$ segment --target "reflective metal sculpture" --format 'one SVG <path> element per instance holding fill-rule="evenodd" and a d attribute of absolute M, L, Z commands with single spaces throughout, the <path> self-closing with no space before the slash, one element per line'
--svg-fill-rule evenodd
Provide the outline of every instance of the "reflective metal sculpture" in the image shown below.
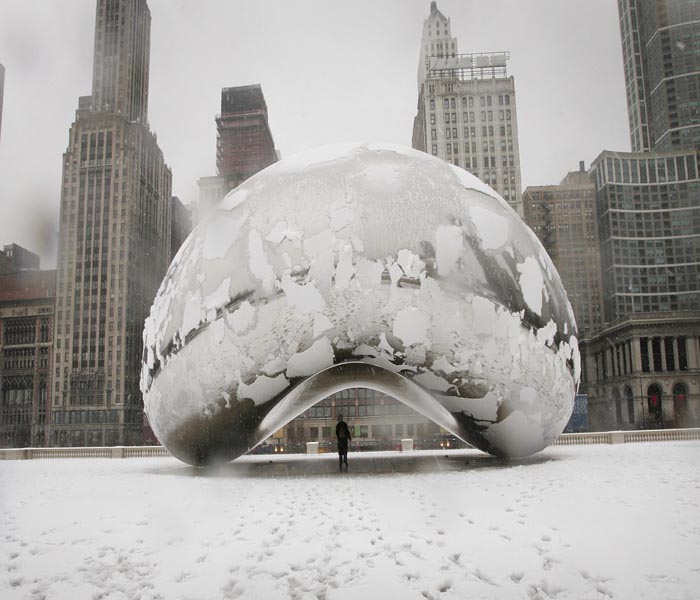
<path fill-rule="evenodd" d="M 580 365 L 573 314 L 557 272 L 535 235 L 496 193 L 466 171 L 418 151 L 385 145 L 355 145 L 320 149 L 286 159 L 262 171 L 231 192 L 191 234 L 172 263 L 156 297 L 144 331 L 144 362 L 141 383 L 146 411 L 156 436 L 175 456 L 192 465 L 237 458 L 324 397 L 348 387 L 369 387 L 392 395 L 462 439 L 488 453 L 518 458 L 541 450 L 562 432 L 572 410 Z"/>

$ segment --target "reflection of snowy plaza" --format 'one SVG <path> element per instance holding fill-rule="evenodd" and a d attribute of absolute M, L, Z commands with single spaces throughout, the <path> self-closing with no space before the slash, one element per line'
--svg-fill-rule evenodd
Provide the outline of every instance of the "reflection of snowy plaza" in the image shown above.
<path fill-rule="evenodd" d="M 508 466 L 477 451 L 350 454 L 350 473 L 338 473 L 335 455 L 244 457 L 215 472 L 192 469 L 171 458 L 0 461 L 0 598 L 40 598 L 389 598 L 691 599 L 700 587 L 700 441 L 677 442 L 550 448 L 528 460 Z"/>

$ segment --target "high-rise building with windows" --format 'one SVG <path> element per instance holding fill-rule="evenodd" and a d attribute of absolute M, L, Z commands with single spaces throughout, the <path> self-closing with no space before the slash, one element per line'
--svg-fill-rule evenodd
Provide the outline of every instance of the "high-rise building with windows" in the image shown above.
<path fill-rule="evenodd" d="M 224 88 L 221 93 L 221 112 L 216 115 L 217 135 L 216 150 L 217 176 L 202 177 L 198 180 L 200 211 L 206 213 L 207 209 L 217 203 L 229 192 L 250 177 L 278 160 L 278 156 L 269 124 L 267 107 L 260 83 L 252 85 Z"/>
<path fill-rule="evenodd" d="M 219 176 L 224 178 L 227 190 L 231 190 L 254 174 L 277 161 L 277 155 L 268 121 L 267 105 L 260 84 L 222 89 L 221 97 L 221 113 L 216 117 L 217 131 L 217 171 Z"/>
<path fill-rule="evenodd" d="M 143 410 L 139 385 L 143 324 L 170 260 L 171 220 L 171 174 L 147 120 L 150 37 L 150 12 L 145 0 L 97 0 L 92 96 L 81 98 L 63 159 L 54 351 L 55 355 L 50 442 L 54 445 L 107 445 L 140 443 L 143 431 Z"/>
<path fill-rule="evenodd" d="M 514 78 L 507 73 L 508 52 L 459 54 L 457 39 L 452 37 L 450 20 L 444 16 L 433 0 L 428 18 L 424 22 L 418 66 L 418 110 L 414 122 L 412 144 L 414 148 L 430 153 L 471 172 L 493 188 L 522 216 L 521 182 Z"/>
<path fill-rule="evenodd" d="M 600 264 L 598 226 L 595 207 L 595 186 L 581 161 L 579 171 L 569 172 L 558 185 L 530 186 L 523 192 L 524 219 L 539 238 L 557 268 L 572 306 L 580 335 L 588 334 L 600 328 L 604 321 Z"/>
<path fill-rule="evenodd" d="M 590 168 L 595 183 L 606 322 L 605 327 L 581 344 L 585 356 L 584 371 L 590 402 L 591 421 L 597 428 L 678 427 L 699 426 L 700 418 L 700 3 L 693 0 L 618 0 L 632 147 L 635 153 L 603 151 Z"/>
<path fill-rule="evenodd" d="M 591 172 L 596 186 L 606 320 L 611 321 L 639 313 L 700 310 L 700 167 L 698 154 L 694 151 L 663 153 L 624 153 L 605 151 L 592 163 Z"/>
<path fill-rule="evenodd" d="M 692 149 L 700 145 L 700 39 L 698 29 L 700 18 L 700 3 L 695 0 L 618 0 L 619 14 L 632 150 L 638 152 L 653 150 L 667 151 L 676 148 Z"/>

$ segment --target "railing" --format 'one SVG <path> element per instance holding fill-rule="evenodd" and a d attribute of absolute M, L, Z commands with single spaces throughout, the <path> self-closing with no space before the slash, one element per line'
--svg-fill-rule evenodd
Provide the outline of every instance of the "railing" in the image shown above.
<path fill-rule="evenodd" d="M 125 447 L 79 447 L 57 448 L 22 448 L 0 449 L 0 460 L 20 460 L 43 459 L 72 458 L 136 458 L 167 457 L 171 455 L 163 446 L 131 446 Z"/>
<path fill-rule="evenodd" d="M 677 441 L 700 440 L 700 428 L 692 428 L 688 429 L 668 429 L 600 432 L 562 434 L 552 445 L 577 445 L 631 443 L 642 442 L 654 442 Z"/>
<path fill-rule="evenodd" d="M 610 438 L 610 434 L 605 432 L 597 433 L 575 433 L 563 434 L 558 437 L 553 444 L 556 445 L 577 445 L 600 444 L 607 444 L 611 443 Z"/>
<path fill-rule="evenodd" d="M 170 457 L 170 453 L 162 446 L 122 446 L 118 447 L 81 447 L 59 448 L 18 448 L 0 449 L 0 460 L 20 460 L 66 458 L 139 458 Z M 575 433 L 561 434 L 552 445 L 581 445 L 679 441 L 700 440 L 700 427 L 690 429 L 675 429 Z"/>

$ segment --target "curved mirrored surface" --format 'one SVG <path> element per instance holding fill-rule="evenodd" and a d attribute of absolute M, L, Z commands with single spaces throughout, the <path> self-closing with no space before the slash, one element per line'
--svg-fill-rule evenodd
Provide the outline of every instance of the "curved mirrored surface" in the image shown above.
<path fill-rule="evenodd" d="M 347 387 L 367 386 L 391 394 L 472 445 L 499 456 L 523 457 L 543 449 L 562 431 L 571 413 L 580 367 L 574 318 L 559 276 L 535 235 L 494 191 L 467 172 L 429 155 L 402 147 L 372 144 L 324 147 L 277 162 L 232 191 L 191 234 L 172 263 L 158 293 L 144 331 L 144 361 L 141 383 L 146 411 L 156 436 L 174 455 L 191 464 L 232 459 L 247 451 L 320 399 Z"/>

